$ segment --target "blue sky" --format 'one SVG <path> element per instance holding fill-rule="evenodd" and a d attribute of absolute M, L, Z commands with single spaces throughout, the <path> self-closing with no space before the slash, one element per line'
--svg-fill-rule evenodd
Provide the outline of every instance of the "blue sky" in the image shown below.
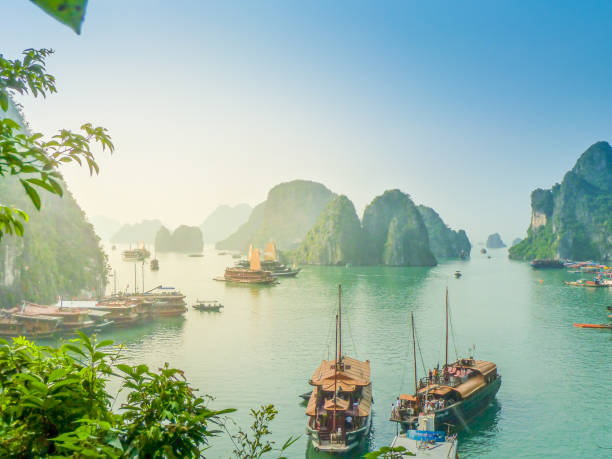
<path fill-rule="evenodd" d="M 473 242 L 483 241 L 488 233 L 499 232 L 507 242 L 525 233 L 530 218 L 529 195 L 534 188 L 552 186 L 572 166 L 580 153 L 597 140 L 609 140 L 612 123 L 612 40 L 610 36 L 612 2 L 477 1 L 421 2 L 273 1 L 243 2 L 90 0 L 82 34 L 78 36 L 25 0 L 3 1 L 0 53 L 12 58 L 28 47 L 51 47 L 56 51 L 47 68 L 57 77 L 59 93 L 44 100 L 20 98 L 32 128 L 44 133 L 90 121 L 108 127 L 118 149 L 112 157 L 100 155 L 101 175 L 91 179 L 84 170 L 65 170 L 71 190 L 89 215 L 104 214 L 126 222 L 156 217 L 170 225 L 199 224 L 218 204 L 259 203 L 274 184 L 297 178 L 317 180 L 352 199 L 360 213 L 372 198 L 390 188 L 401 188 L 418 202 L 434 207 L 452 228 L 465 228 Z"/>

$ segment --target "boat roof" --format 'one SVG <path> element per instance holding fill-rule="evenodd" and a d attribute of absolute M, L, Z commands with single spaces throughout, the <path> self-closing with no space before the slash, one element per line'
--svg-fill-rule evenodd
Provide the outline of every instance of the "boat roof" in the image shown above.
<path fill-rule="evenodd" d="M 360 361 L 344 355 L 341 360 L 345 369 L 335 371 L 336 360 L 327 361 L 323 360 L 311 377 L 310 384 L 316 386 L 320 386 L 325 390 L 333 390 L 334 386 L 334 380 L 336 380 L 338 386 L 342 386 L 342 389 L 347 392 L 354 391 L 356 386 L 367 386 L 370 382 L 370 361 Z"/>
<path fill-rule="evenodd" d="M 37 320 L 51 322 L 61 322 L 62 318 L 61 317 L 57 317 L 44 315 L 35 315 L 21 314 L 17 313 L 12 315 L 14 316 L 12 317 L 33 320 Z"/>
<path fill-rule="evenodd" d="M 43 305 L 27 302 L 23 302 L 22 306 L 17 306 L 8 310 L 10 312 L 24 316 L 36 316 L 48 314 L 59 315 L 70 315 L 70 316 L 87 314 L 87 311 L 77 308 L 61 308 L 60 306 L 50 305 Z"/>
<path fill-rule="evenodd" d="M 479 360 L 474 360 L 473 363 L 464 363 L 465 359 L 457 361 L 455 364 L 451 365 L 460 367 L 469 368 L 476 371 L 485 376 L 492 372 L 497 368 L 495 363 L 487 361 Z"/>
<path fill-rule="evenodd" d="M 400 394 L 399 399 L 401 400 L 412 401 L 416 401 L 417 399 L 414 395 L 408 394 Z"/>

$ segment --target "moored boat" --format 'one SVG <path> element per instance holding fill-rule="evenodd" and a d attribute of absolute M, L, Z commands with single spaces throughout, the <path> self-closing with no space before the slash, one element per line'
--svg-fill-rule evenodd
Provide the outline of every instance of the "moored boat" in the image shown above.
<path fill-rule="evenodd" d="M 315 450 L 330 453 L 345 453 L 357 447 L 360 443 L 369 433 L 371 426 L 372 385 L 370 379 L 370 362 L 357 360 L 342 354 L 342 336 L 341 287 L 339 287 L 338 313 L 336 317 L 336 344 L 335 359 L 331 361 L 323 360 L 313 374 L 309 382 L 314 388 L 310 396 L 306 410 L 308 418 L 307 431 Z"/>
<path fill-rule="evenodd" d="M 419 420 L 419 413 L 434 414 L 435 430 L 441 430 L 450 425 L 458 427 L 465 427 L 466 423 L 477 415 L 488 406 L 497 393 L 501 385 L 501 377 L 498 373 L 496 363 L 480 360 L 476 360 L 472 357 L 459 359 L 453 363 L 448 364 L 448 289 L 446 293 L 445 362 L 441 372 L 436 369 L 430 371 L 428 376 L 417 382 L 416 369 L 416 351 L 414 329 L 414 319 L 412 319 L 413 335 L 413 352 L 415 383 L 415 395 L 403 394 L 398 397 L 393 407 L 390 420 L 399 423 L 405 431 L 414 429 Z"/>
<path fill-rule="evenodd" d="M 29 339 L 34 338 L 45 338 L 55 336 L 61 332 L 61 323 L 63 319 L 58 317 L 43 315 L 25 315 L 17 313 L 9 313 L 1 310 L 0 315 L 0 336 L 5 337 L 12 337 L 23 336 Z"/>
<path fill-rule="evenodd" d="M 192 306 L 194 310 L 207 311 L 219 312 L 224 306 L 216 300 L 196 300 L 196 304 Z"/>
<path fill-rule="evenodd" d="M 391 443 L 391 448 L 404 448 L 403 453 L 410 453 L 400 456 L 408 455 L 416 457 L 446 459 L 453 459 L 458 458 L 457 449 L 458 446 L 457 435 L 448 435 L 443 431 L 435 430 L 434 415 L 430 415 L 420 414 L 417 429 L 398 434 Z"/>
<path fill-rule="evenodd" d="M 159 263 L 158 259 L 154 258 L 155 259 L 152 259 L 150 263 L 150 267 L 151 271 L 158 271 L 159 269 Z"/>
<path fill-rule="evenodd" d="M 122 252 L 122 257 L 124 261 L 142 261 L 150 257 L 150 252 L 146 248 L 143 243 L 142 247 L 138 247 L 134 249 L 129 249 Z"/>
<path fill-rule="evenodd" d="M 223 277 L 214 278 L 214 280 L 232 283 L 251 284 L 270 284 L 276 282 L 276 278 L 268 271 L 263 270 L 261 264 L 258 249 L 252 249 L 252 253 L 250 255 L 249 267 L 227 267 Z"/>
<path fill-rule="evenodd" d="M 88 331 L 102 328 L 113 323 L 107 320 L 104 315 L 96 314 L 90 314 L 89 309 L 77 308 L 65 308 L 60 305 L 42 305 L 24 301 L 20 306 L 7 310 L 7 313 L 15 315 L 34 317 L 42 316 L 55 317 L 62 319 L 59 325 L 59 331 L 62 332 Z"/>
<path fill-rule="evenodd" d="M 530 262 L 531 267 L 535 269 L 560 269 L 564 268 L 565 264 L 562 260 L 554 259 L 535 259 Z"/>

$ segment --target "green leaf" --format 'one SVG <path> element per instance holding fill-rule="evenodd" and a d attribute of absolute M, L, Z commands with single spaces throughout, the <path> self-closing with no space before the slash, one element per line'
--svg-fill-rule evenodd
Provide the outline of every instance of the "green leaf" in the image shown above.
<path fill-rule="evenodd" d="M 25 181 L 21 179 L 20 180 L 24 188 L 30 199 L 38 211 L 41 207 L 41 202 L 40 197 L 34 188 Z"/>
<path fill-rule="evenodd" d="M 87 0 L 30 0 L 35 4 L 60 22 L 68 26 L 78 34 L 80 34 L 82 25 L 84 18 L 87 5 Z"/>
<path fill-rule="evenodd" d="M 0 91 L 0 107 L 3 111 L 7 111 L 8 109 L 9 103 L 8 94 L 4 91 Z"/>

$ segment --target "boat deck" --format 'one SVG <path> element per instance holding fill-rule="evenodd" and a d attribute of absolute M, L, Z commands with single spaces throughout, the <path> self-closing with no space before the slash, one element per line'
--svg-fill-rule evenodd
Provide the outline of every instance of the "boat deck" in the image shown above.
<path fill-rule="evenodd" d="M 445 459 L 453 459 L 457 457 L 457 442 L 456 438 L 453 438 L 448 441 L 438 442 L 419 440 L 412 438 L 407 434 L 400 434 L 395 437 L 390 447 L 404 447 L 407 451 L 412 453 L 417 457 L 421 457 Z"/>

